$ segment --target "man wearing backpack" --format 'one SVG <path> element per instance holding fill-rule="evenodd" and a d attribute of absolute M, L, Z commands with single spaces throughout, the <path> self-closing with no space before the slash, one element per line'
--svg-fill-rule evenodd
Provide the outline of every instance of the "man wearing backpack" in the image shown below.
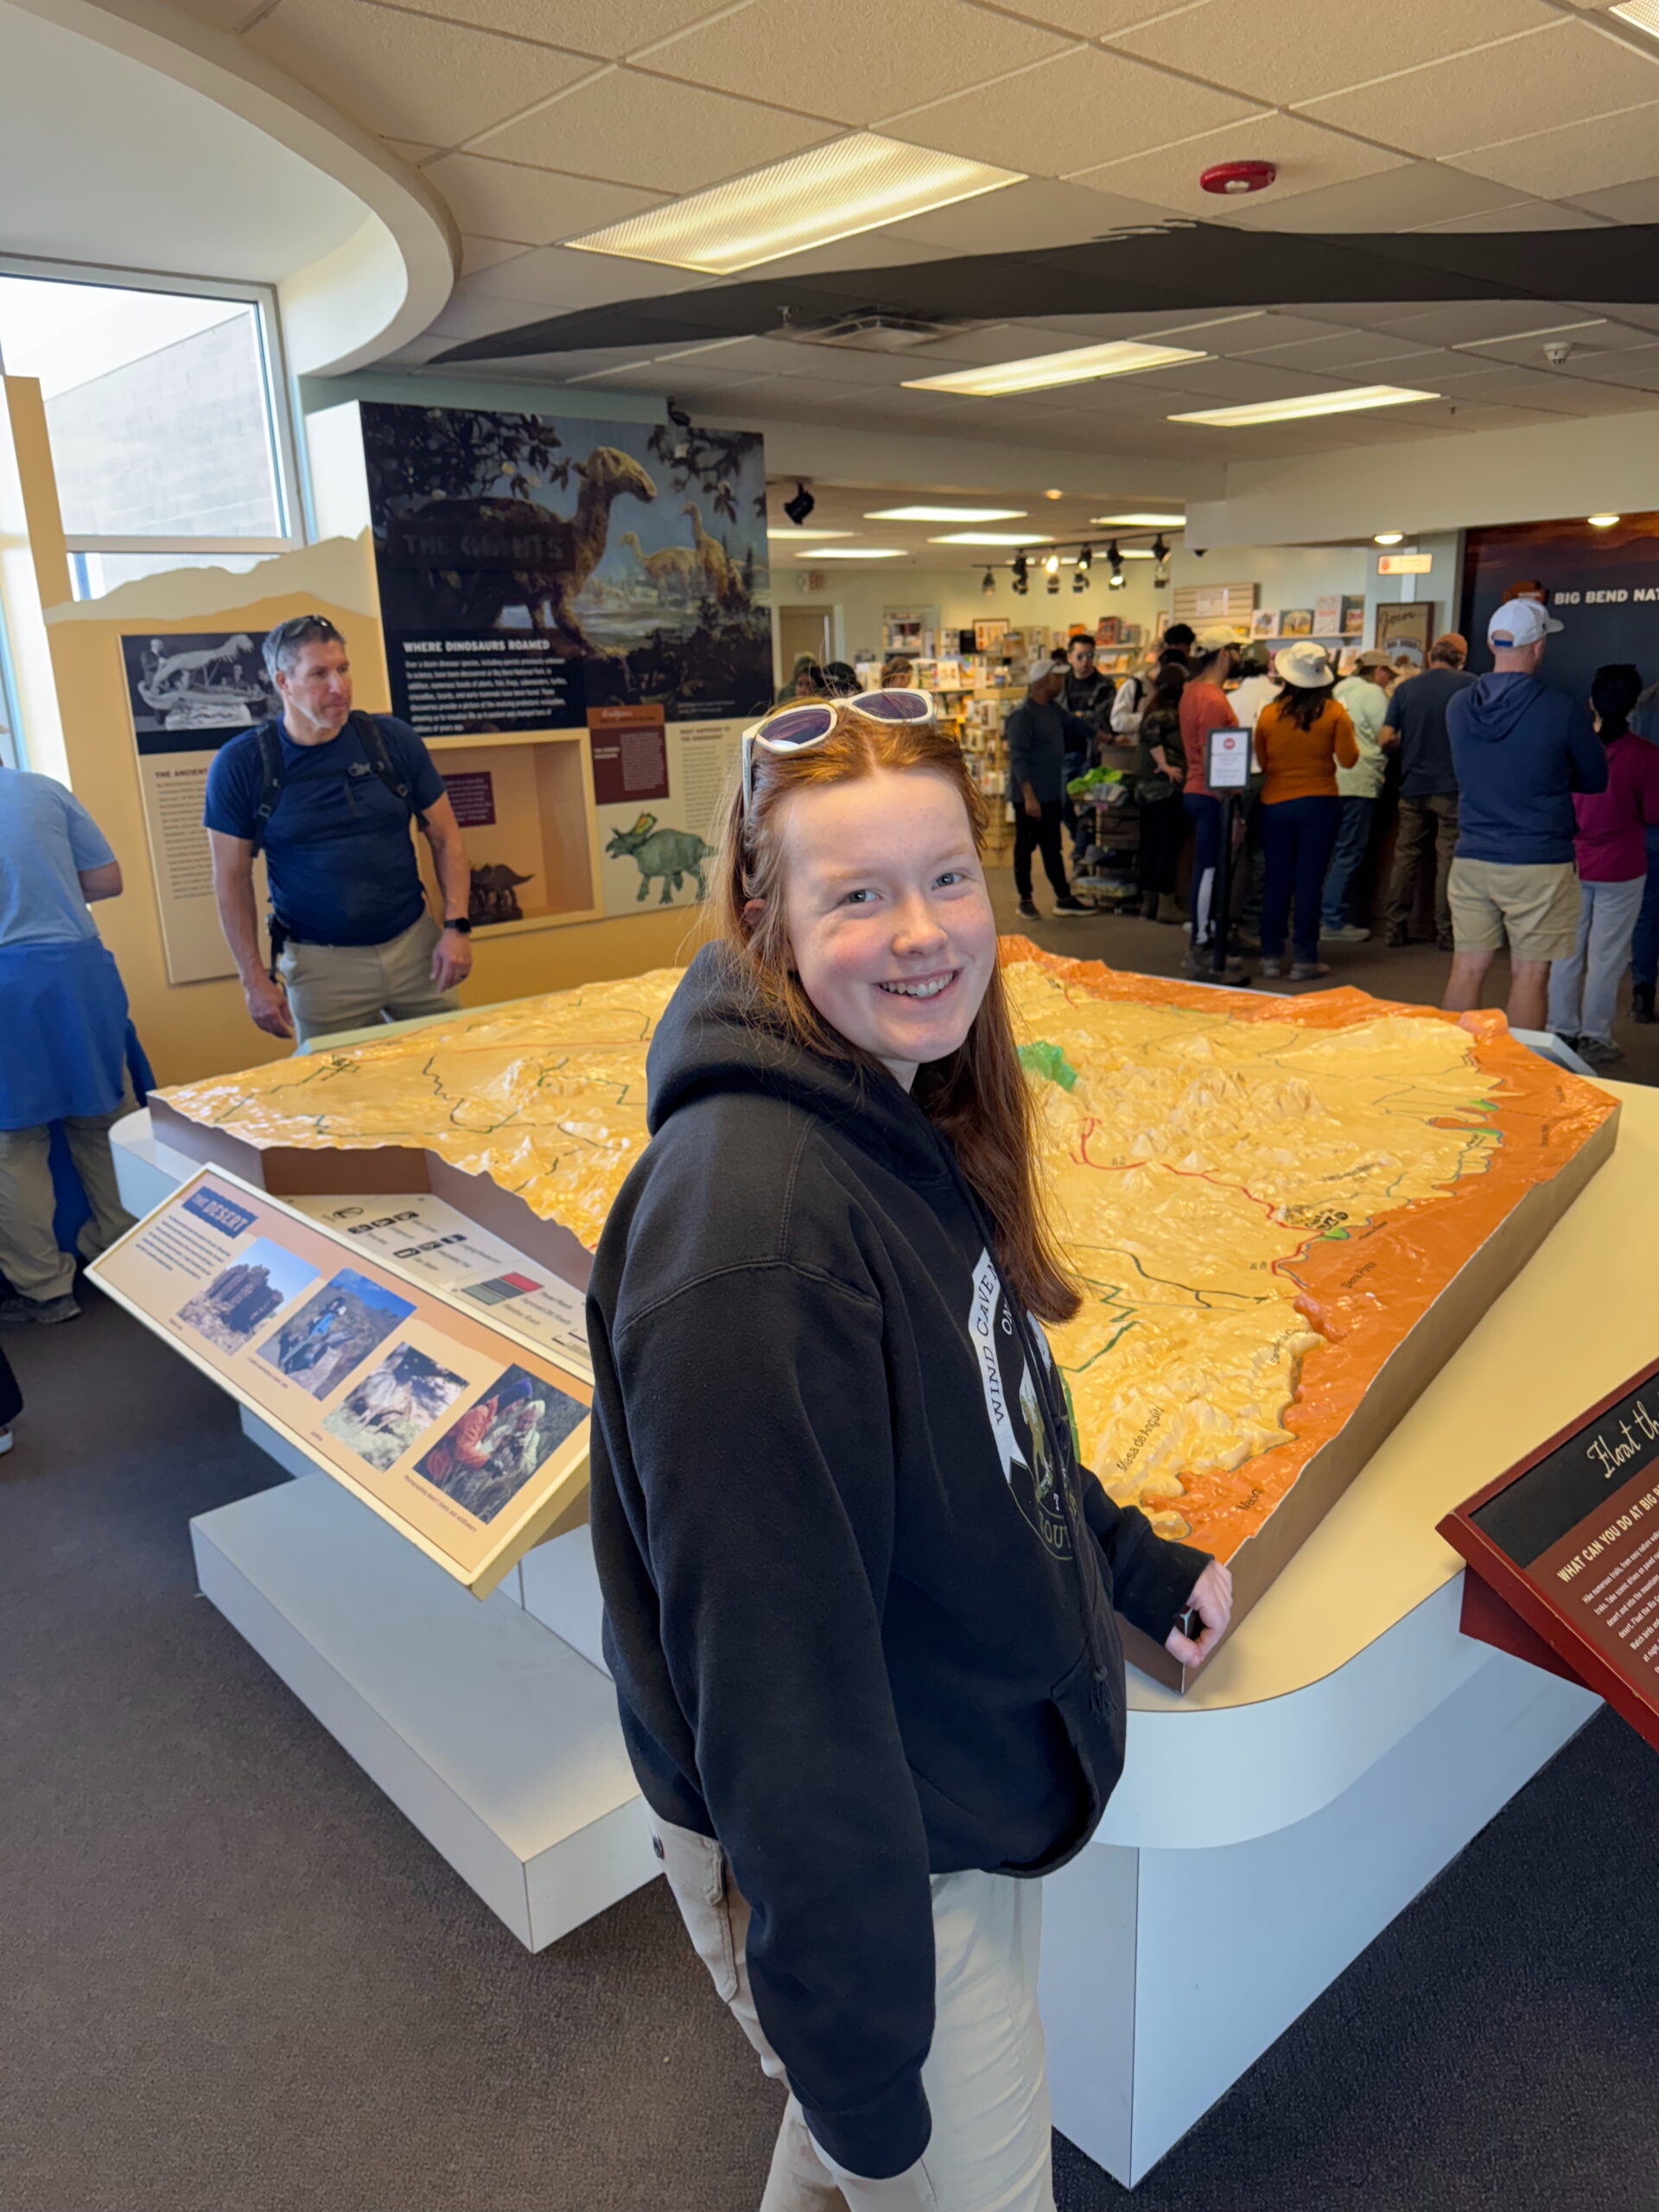
<path fill-rule="evenodd" d="M 219 749 L 208 774 L 205 806 L 219 914 L 257 1027 L 304 1046 L 313 1038 L 391 1020 L 457 1010 L 454 988 L 470 972 L 470 869 L 451 802 L 419 736 L 402 721 L 353 712 L 350 667 L 343 637 L 323 615 L 293 617 L 268 633 L 263 653 L 282 705 L 281 719 L 237 736 Z M 443 905 L 442 931 L 429 912 L 410 832 L 412 822 L 429 840 Z M 262 955 L 253 887 L 253 859 L 265 852 L 272 911 L 270 958 Z"/>

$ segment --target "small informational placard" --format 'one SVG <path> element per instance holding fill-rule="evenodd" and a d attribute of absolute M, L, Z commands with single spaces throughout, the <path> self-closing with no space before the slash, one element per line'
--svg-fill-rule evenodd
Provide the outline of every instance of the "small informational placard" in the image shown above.
<path fill-rule="evenodd" d="M 280 714 L 280 702 L 266 676 L 262 656 L 264 632 L 124 635 L 121 645 L 161 930 L 169 982 L 175 984 L 226 976 L 236 971 L 217 916 L 208 838 L 202 819 L 206 781 L 214 754 L 226 741 Z M 263 910 L 263 880 L 255 888 Z"/>
<path fill-rule="evenodd" d="M 1214 793 L 1243 791 L 1249 785 L 1251 733 L 1236 726 L 1209 730 L 1205 734 L 1205 774 L 1209 789 Z"/>
<path fill-rule="evenodd" d="M 1602 1696 L 1653 1745 L 1659 1749 L 1659 1360 L 1443 1521 L 1439 1530 L 1522 1626 L 1535 1634 L 1569 1672 Z"/>
<path fill-rule="evenodd" d="M 462 828 L 494 826 L 497 819 L 493 774 L 489 771 L 470 770 L 443 774 L 443 781 L 454 810 L 457 824 Z"/>
<path fill-rule="evenodd" d="M 515 1560 L 580 1502 L 585 1484 L 591 1382 L 569 1355 L 555 1351 L 556 1296 L 533 1313 L 537 1333 L 495 1325 L 493 1312 L 552 1288 L 543 1279 L 519 1291 L 493 1241 L 463 1224 L 469 1255 L 453 1272 L 492 1271 L 472 1285 L 445 1284 L 423 1230 L 439 1227 L 434 1200 L 370 1200 L 378 1215 L 369 1233 L 353 1237 L 350 1224 L 309 1217 L 218 1170 L 202 1170 L 94 1263 L 99 1285 L 478 1596 L 486 1596 Z M 373 1247 L 394 1241 L 400 1256 L 394 1268 Z"/>
<path fill-rule="evenodd" d="M 354 1249 L 371 1253 L 406 1281 L 443 1291 L 487 1314 L 493 1324 L 575 1366 L 591 1380 L 583 1293 L 481 1228 L 445 1201 L 427 1192 L 337 1198 L 332 1195 L 300 1197 L 289 1201 L 296 1211 L 327 1226 Z"/>
<path fill-rule="evenodd" d="M 664 709 L 658 705 L 606 706 L 589 710 L 588 717 L 595 801 L 599 806 L 664 800 L 671 795 Z"/>
<path fill-rule="evenodd" d="M 1410 553 L 1380 556 L 1376 564 L 1377 573 L 1382 575 L 1430 574 L 1433 568 L 1433 556 Z"/>

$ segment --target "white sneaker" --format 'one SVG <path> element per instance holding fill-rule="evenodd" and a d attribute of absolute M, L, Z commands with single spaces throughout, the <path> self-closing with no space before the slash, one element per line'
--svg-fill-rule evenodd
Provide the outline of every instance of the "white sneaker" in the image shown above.
<path fill-rule="evenodd" d="M 15 1438 L 12 1432 L 9 1427 L 0 1427 L 0 1456 L 3 1456 L 14 1448 Z"/>
<path fill-rule="evenodd" d="M 1326 941 L 1351 944 L 1357 944 L 1370 941 L 1372 933 L 1370 930 L 1350 923 L 1333 930 L 1321 930 L 1321 938 Z"/>

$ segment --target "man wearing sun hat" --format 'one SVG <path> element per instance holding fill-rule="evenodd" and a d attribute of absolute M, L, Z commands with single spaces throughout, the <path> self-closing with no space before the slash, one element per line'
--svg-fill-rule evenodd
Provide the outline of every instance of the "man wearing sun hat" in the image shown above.
<path fill-rule="evenodd" d="M 1448 883 L 1455 953 L 1443 1006 L 1458 1013 L 1478 1007 L 1484 979 L 1497 950 L 1508 939 L 1511 979 L 1507 1013 L 1512 1027 L 1541 1029 L 1545 1026 L 1549 963 L 1571 956 L 1576 939 L 1580 895 L 1574 859 L 1577 825 L 1572 794 L 1605 790 L 1608 774 L 1605 757 L 1584 707 L 1537 678 L 1548 638 L 1564 628 L 1536 600 L 1508 601 L 1491 616 L 1487 633 L 1495 670 L 1450 701 L 1446 715 L 1460 797 L 1459 840 Z"/>

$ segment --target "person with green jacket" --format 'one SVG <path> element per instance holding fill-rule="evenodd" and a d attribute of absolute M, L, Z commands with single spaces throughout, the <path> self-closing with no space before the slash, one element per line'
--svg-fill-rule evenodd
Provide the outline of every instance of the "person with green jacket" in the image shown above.
<path fill-rule="evenodd" d="M 1321 934 L 1324 938 L 1356 944 L 1370 940 L 1370 930 L 1350 911 L 1354 881 L 1369 849 L 1376 805 L 1384 786 L 1387 762 L 1381 740 L 1389 700 L 1397 673 L 1385 653 L 1371 650 L 1358 655 L 1353 672 L 1336 685 L 1333 697 L 1348 710 L 1360 757 L 1353 767 L 1337 766 L 1337 781 L 1341 809 L 1337 836 L 1324 887 Z"/>

